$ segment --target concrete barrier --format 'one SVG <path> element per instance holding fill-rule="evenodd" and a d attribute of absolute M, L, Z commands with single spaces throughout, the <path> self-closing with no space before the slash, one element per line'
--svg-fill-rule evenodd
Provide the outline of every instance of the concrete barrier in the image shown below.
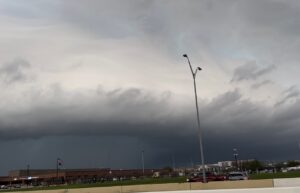
<path fill-rule="evenodd" d="M 207 190 L 195 190 L 167 191 L 161 192 L 162 191 L 148 192 L 146 193 L 291 193 L 300 192 L 300 187 L 281 187 L 279 188 L 261 188 L 241 189 L 227 189 Z M 104 187 L 100 188 L 88 188 L 76 189 L 56 190 L 32 191 L 26 193 L 80 193 L 123 193 L 126 191 L 123 191 L 122 187 Z M 144 193 L 140 191 L 138 192 L 135 193 Z"/>
<path fill-rule="evenodd" d="M 273 187 L 273 180 L 246 180 L 244 181 L 224 181 L 204 183 L 180 183 L 158 184 L 138 185 L 124 186 L 104 187 L 86 188 L 76 189 L 54 190 L 35 191 L 25 192 L 28 193 L 85 193 L 127 193 L 148 192 L 171 191 L 186 191 L 201 190 L 224 189 L 232 189 L 252 188 Z"/>
<path fill-rule="evenodd" d="M 235 189 L 209 190 L 201 190 L 183 191 L 174 191 L 162 192 L 165 193 L 293 193 L 300 192 L 300 187 L 285 187 L 283 188 L 262 188 L 256 189 L 258 188 L 246 189 Z M 158 192 L 147 192 L 150 193 L 160 193 Z"/>
<path fill-rule="evenodd" d="M 164 193 L 167 193 L 171 191 L 177 191 L 173 193 L 187 192 L 188 193 L 219 193 L 217 192 L 224 193 L 231 193 L 241 192 L 250 193 L 254 192 L 263 193 L 277 193 L 282 192 L 286 193 L 293 192 L 300 192 L 300 178 L 287 178 L 283 179 L 279 179 L 253 180 L 231 181 L 223 181 L 204 183 L 181 183 L 159 184 L 137 185 L 125 186 L 103 187 L 86 188 L 76 189 L 49 190 L 37 191 L 26 191 L 26 193 L 127 193 L 150 192 L 157 192 L 164 191 Z"/>
<path fill-rule="evenodd" d="M 274 187 L 293 187 L 300 186 L 300 178 L 283 178 L 279 179 L 274 179 Z"/>
<path fill-rule="evenodd" d="M 181 183 L 159 184 L 140 185 L 130 186 L 123 186 L 120 192 L 124 193 L 143 192 L 147 192 L 168 191 L 175 191 L 196 190 L 203 190 L 224 189 L 234 189 L 255 188 L 264 188 L 273 187 L 273 181 L 269 179 L 267 180 L 253 180 L 231 181 L 221 181 L 205 183 Z M 89 193 L 93 193 L 95 192 L 91 192 Z"/>
<path fill-rule="evenodd" d="M 268 188 L 273 187 L 273 181 L 270 179 L 266 179 L 264 180 L 250 180 L 232 181 L 220 181 L 205 183 L 191 183 L 191 190 L 197 190 L 202 189 L 206 190 L 217 189 L 235 189 L 254 188 Z"/>

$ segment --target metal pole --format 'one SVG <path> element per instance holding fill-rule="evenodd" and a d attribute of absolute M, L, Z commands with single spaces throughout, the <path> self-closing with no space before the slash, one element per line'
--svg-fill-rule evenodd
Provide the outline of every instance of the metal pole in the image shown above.
<path fill-rule="evenodd" d="M 233 149 L 234 153 L 234 156 L 236 164 L 236 169 L 239 171 L 238 161 L 237 156 L 238 156 L 237 149 L 235 148 Z"/>
<path fill-rule="evenodd" d="M 200 127 L 200 123 L 199 112 L 198 105 L 197 94 L 195 77 L 196 77 L 194 74 L 194 83 L 195 99 L 196 103 L 197 119 L 199 135 L 200 150 L 201 156 L 202 169 L 203 177 L 203 181 L 205 184 L 206 180 L 205 168 L 204 155 L 203 151 L 202 136 L 202 131 Z"/>
<path fill-rule="evenodd" d="M 142 150 L 142 167 L 143 177 L 145 172 L 144 158 L 144 150 Z"/>
<path fill-rule="evenodd" d="M 174 155 L 172 155 L 172 163 L 173 171 L 175 171 L 175 167 L 176 167 Z"/>
<path fill-rule="evenodd" d="M 190 160 L 191 162 L 191 168 L 194 169 L 194 165 L 192 157 Z"/>
<path fill-rule="evenodd" d="M 29 173 L 30 165 L 28 163 L 27 168 L 27 189 L 29 185 Z"/>
<path fill-rule="evenodd" d="M 56 164 L 56 183 L 58 183 L 58 172 L 59 168 L 58 163 L 58 159 L 57 157 Z"/>
<path fill-rule="evenodd" d="M 198 130 L 199 140 L 200 150 L 201 156 L 202 174 L 203 178 L 203 182 L 206 183 L 207 181 L 206 182 L 205 166 L 205 162 L 203 150 L 202 133 L 202 131 L 200 125 L 200 121 L 198 105 L 197 93 L 196 84 L 196 75 L 198 70 L 200 70 L 202 69 L 198 67 L 194 72 L 193 69 L 191 65 L 190 61 L 187 55 L 185 54 L 184 53 L 183 57 L 186 57 L 188 61 L 189 66 L 192 74 L 194 86 L 195 100 L 196 107 L 197 119 Z"/>

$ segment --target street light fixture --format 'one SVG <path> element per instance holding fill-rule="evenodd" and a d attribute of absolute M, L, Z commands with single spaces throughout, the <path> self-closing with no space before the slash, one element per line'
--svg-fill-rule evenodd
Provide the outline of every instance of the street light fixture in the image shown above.
<path fill-rule="evenodd" d="M 198 108 L 197 90 L 196 87 L 196 76 L 197 72 L 203 70 L 199 67 L 197 67 L 196 70 L 193 70 L 193 69 L 190 62 L 189 58 L 187 54 L 183 54 L 183 57 L 187 58 L 188 63 L 192 74 L 194 86 L 195 100 L 196 106 L 197 120 L 198 128 L 199 142 L 200 146 L 201 160 L 202 168 L 203 182 L 206 183 L 207 181 L 206 182 L 205 166 L 204 155 L 203 151 L 202 136 L 202 131 L 200 127 L 199 109 Z"/>
<path fill-rule="evenodd" d="M 235 153 L 233 153 L 235 160 L 236 164 L 236 168 L 239 172 L 239 170 L 238 157 L 237 159 L 238 155 L 238 151 L 237 148 L 234 148 L 233 151 Z"/>

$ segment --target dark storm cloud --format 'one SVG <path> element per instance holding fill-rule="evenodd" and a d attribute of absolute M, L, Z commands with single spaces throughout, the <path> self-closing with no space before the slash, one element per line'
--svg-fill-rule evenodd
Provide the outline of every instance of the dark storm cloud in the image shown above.
<path fill-rule="evenodd" d="M 26 72 L 27 69 L 30 68 L 30 63 L 25 60 L 21 59 L 14 59 L 12 62 L 6 63 L 1 67 L 0 68 L 0 78 L 6 83 L 11 84 L 9 83 L 20 82 L 28 79 Z"/>
<path fill-rule="evenodd" d="M 231 102 L 219 109 L 221 110 L 212 112 L 208 110 L 209 114 L 203 116 L 202 124 L 204 129 L 205 141 L 208 157 L 213 160 L 219 160 L 222 156 L 230 159 L 226 153 L 230 154 L 233 147 L 236 147 L 243 150 L 243 158 L 249 159 L 247 158 L 272 159 L 277 160 L 290 158 L 295 159 L 295 153 L 297 152 L 296 143 L 300 134 L 299 129 L 299 125 L 300 119 L 299 114 L 299 110 L 300 101 L 298 100 L 288 105 L 274 109 L 263 104 L 258 104 L 242 99 L 237 100 L 237 101 L 231 99 L 230 101 L 235 101 L 234 103 Z M 212 154 L 217 151 L 219 155 Z M 233 99 L 237 98 L 233 94 Z M 205 111 L 205 108 L 201 110 Z"/>
<path fill-rule="evenodd" d="M 0 136 L 3 142 L 17 141 L 18 146 L 24 141 L 32 141 L 29 146 L 39 143 L 44 143 L 43 139 L 51 138 L 50 143 L 57 143 L 54 141 L 65 141 L 65 145 L 60 147 L 57 153 L 68 159 L 76 154 L 68 153 L 75 151 L 81 152 L 87 149 L 91 152 L 104 151 L 104 147 L 110 147 L 115 153 L 111 158 L 116 160 L 111 164 L 116 167 L 125 167 L 125 161 L 118 165 L 118 153 L 125 151 L 127 155 L 133 155 L 132 159 L 128 158 L 126 167 L 133 166 L 138 162 L 141 149 L 146 150 L 150 167 L 169 165 L 172 154 L 176 155 L 177 163 L 183 165 L 190 163 L 190 159 L 199 160 L 198 151 L 198 142 L 194 108 L 192 107 L 179 108 L 171 102 L 175 97 L 171 94 L 164 94 L 160 98 L 155 97 L 140 89 L 118 89 L 111 91 L 106 91 L 99 87 L 94 97 L 73 97 L 71 102 L 62 89 L 59 94 L 53 95 L 54 99 L 48 99 L 49 103 L 41 104 L 35 100 L 37 106 L 32 108 L 26 113 L 12 115 L 1 118 Z M 266 159 L 266 155 L 276 159 L 290 150 L 283 149 L 279 151 L 277 147 L 291 147 L 300 134 L 299 101 L 273 109 L 267 106 L 246 100 L 238 90 L 234 90 L 225 93 L 208 102 L 201 102 L 200 108 L 201 126 L 203 130 L 205 149 L 208 163 L 222 159 L 231 159 L 232 148 L 236 147 L 244 151 L 244 158 L 257 158 Z M 107 158 L 99 156 L 93 156 L 97 163 L 104 163 Z M 50 145 L 44 144 L 42 148 L 37 151 L 41 154 L 45 149 L 49 149 Z M 121 144 L 109 141 L 119 140 Z M 117 150 L 119 145 L 126 148 Z M 73 144 L 73 138 L 79 141 Z M 265 142 L 266 138 L 269 142 L 266 146 Z M 75 163 L 69 165 L 76 167 Z M 55 156 L 55 151 L 50 155 Z M 83 143 L 79 143 L 81 137 Z M 86 140 L 91 141 L 86 144 Z"/>
<path fill-rule="evenodd" d="M 269 73 L 275 69 L 275 65 L 271 65 L 261 68 L 256 64 L 256 61 L 250 61 L 241 66 L 237 67 L 234 71 L 233 77 L 231 81 L 233 82 L 237 82 L 247 80 L 255 80 L 260 77 L 268 73 Z"/>
<path fill-rule="evenodd" d="M 157 131 L 163 127 L 170 127 L 166 121 L 169 118 L 176 119 L 176 113 L 172 112 L 174 108 L 167 102 L 170 97 L 170 92 L 163 93 L 160 97 L 155 97 L 144 90 L 132 88 L 133 89 L 117 89 L 110 91 L 105 91 L 100 88 L 90 96 L 73 95 L 72 93 L 67 93 L 57 84 L 53 86 L 50 86 L 48 91 L 46 91 L 47 98 L 38 98 L 41 96 L 31 96 L 35 99 L 30 109 L 26 112 L 21 111 L 14 114 L 7 114 L 2 116 L 2 125 L 0 130 L 2 139 L 5 138 L 37 138 L 50 135 L 67 135 L 71 134 L 86 135 L 91 135 L 95 133 L 106 135 L 131 135 L 134 133 L 150 132 L 146 130 L 151 129 L 151 131 Z M 170 116 L 174 113 L 174 117 Z M 72 96 L 71 99 L 68 95 Z"/>

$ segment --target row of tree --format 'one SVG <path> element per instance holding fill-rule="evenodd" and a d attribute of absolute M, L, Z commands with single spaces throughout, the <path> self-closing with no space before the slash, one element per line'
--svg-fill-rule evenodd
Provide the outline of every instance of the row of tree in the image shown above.
<path fill-rule="evenodd" d="M 266 169 L 277 169 L 275 170 L 279 171 L 283 168 L 292 167 L 300 166 L 300 162 L 299 161 L 291 160 L 285 162 L 281 162 L 274 164 L 267 164 L 262 162 L 258 160 L 254 160 L 242 164 L 242 166 L 243 170 L 254 171 Z"/>

